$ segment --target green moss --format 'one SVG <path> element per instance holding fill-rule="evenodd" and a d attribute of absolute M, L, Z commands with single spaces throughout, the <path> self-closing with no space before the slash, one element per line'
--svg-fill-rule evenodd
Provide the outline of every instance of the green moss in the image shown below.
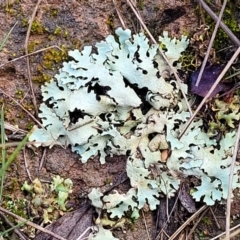
<path fill-rule="evenodd" d="M 112 15 L 110 15 L 106 21 L 106 23 L 111 31 L 112 30 L 114 29 L 114 25 L 113 20 L 114 22 L 114 16 Z"/>
<path fill-rule="evenodd" d="M 58 9 L 52 8 L 50 8 L 48 12 L 49 12 L 51 18 L 53 18 L 57 17 L 58 13 Z"/>
<path fill-rule="evenodd" d="M 38 73 L 39 75 L 33 77 L 32 79 L 33 81 L 41 84 L 47 82 L 49 82 L 51 80 L 51 76 L 48 75 L 44 73 L 38 71 Z"/>
<path fill-rule="evenodd" d="M 107 178 L 105 181 L 106 186 L 107 185 L 111 183 L 112 183 L 112 178 Z"/>
<path fill-rule="evenodd" d="M 237 20 L 236 3 L 232 2 L 233 1 L 228 1 L 228 3 L 224 12 L 222 20 L 237 37 L 240 37 L 240 31 L 239 24 Z M 229 46 L 230 41 L 229 38 L 225 32 L 220 28 L 219 28 L 215 39 L 213 47 L 217 50 L 219 50 Z M 203 16 L 205 19 L 206 24 L 210 26 L 210 32 L 213 32 L 214 28 L 216 23 L 212 19 L 205 11 Z"/>
<path fill-rule="evenodd" d="M 31 53 L 35 51 L 36 51 L 36 46 L 42 43 L 41 42 L 40 40 L 35 40 L 33 41 L 28 43 L 28 52 Z"/>
<path fill-rule="evenodd" d="M 58 25 L 55 29 L 53 34 L 56 35 L 61 35 L 62 30 L 61 29 Z"/>
<path fill-rule="evenodd" d="M 33 128 L 34 124 L 32 123 L 28 123 L 26 126 L 27 131 L 28 130 L 31 130 Z"/>
<path fill-rule="evenodd" d="M 144 0 L 137 0 L 137 7 L 141 10 L 143 10 L 144 4 Z"/>
<path fill-rule="evenodd" d="M 15 95 L 17 99 L 22 99 L 22 98 L 24 94 L 25 93 L 21 90 L 16 90 Z"/>
<path fill-rule="evenodd" d="M 60 63 L 66 60 L 68 56 L 67 53 L 66 47 L 64 45 L 61 47 L 62 51 L 54 48 L 48 49 L 50 50 L 45 51 L 43 58 L 43 68 L 50 70 L 54 70 L 54 68 L 55 64 Z"/>
<path fill-rule="evenodd" d="M 31 28 L 31 32 L 37 34 L 42 34 L 46 32 L 47 31 L 49 30 L 43 26 L 42 23 L 35 19 L 32 24 Z"/>

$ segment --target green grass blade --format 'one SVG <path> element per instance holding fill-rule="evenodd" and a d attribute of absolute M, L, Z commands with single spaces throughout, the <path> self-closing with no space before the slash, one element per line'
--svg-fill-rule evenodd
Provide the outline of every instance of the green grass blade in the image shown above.
<path fill-rule="evenodd" d="M 1 142 L 3 147 L 2 148 L 2 170 L 5 163 L 6 156 L 5 141 L 5 136 L 4 119 L 4 106 L 2 106 L 1 113 Z M 3 175 L 2 173 L 1 177 L 0 194 L 0 203 L 2 199 L 3 188 L 4 180 L 4 175 L 5 175 L 3 171 Z"/>
<path fill-rule="evenodd" d="M 5 37 L 1 43 L 0 47 L 0 51 L 1 51 L 6 42 L 10 35 L 13 30 L 18 22 L 17 21 L 14 25 Z"/>
<path fill-rule="evenodd" d="M 0 171 L 0 177 L 2 177 L 3 176 L 5 172 L 13 161 L 17 156 L 19 152 L 24 146 L 28 139 L 30 134 L 31 134 L 32 131 L 29 132 L 19 144 L 12 154 L 11 155 L 6 162 L 2 167 Z"/>
<path fill-rule="evenodd" d="M 26 223 L 21 222 L 16 225 L 10 228 L 3 232 L 0 232 L 0 236 L 3 236 L 9 232 L 17 228 L 21 227 Z"/>

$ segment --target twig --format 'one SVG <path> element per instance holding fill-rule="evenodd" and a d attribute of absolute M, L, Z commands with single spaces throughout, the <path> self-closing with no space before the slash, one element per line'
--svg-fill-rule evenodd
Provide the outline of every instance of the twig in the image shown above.
<path fill-rule="evenodd" d="M 227 0 L 224 0 L 219 16 L 213 32 L 209 43 L 207 51 L 202 64 L 197 80 L 195 85 L 198 86 L 202 77 L 203 72 L 204 70 L 209 56 L 213 43 L 216 36 L 216 34 L 218 30 L 220 22 L 222 18 L 222 16 L 226 6 Z"/>
<path fill-rule="evenodd" d="M 28 54 L 28 42 L 34 18 L 35 18 L 37 10 L 41 2 L 41 0 L 38 0 L 37 4 L 36 5 L 30 20 L 26 36 L 25 43 L 25 54 L 27 55 L 26 60 L 27 66 L 27 70 L 28 80 L 32 96 L 33 100 L 33 103 L 35 110 L 36 115 L 38 115 L 38 109 L 35 94 L 33 88 L 32 80 L 31 77 L 30 66 Z"/>
<path fill-rule="evenodd" d="M 149 240 L 151 240 L 147 226 L 145 217 L 143 209 L 141 212 L 142 212 L 143 219 L 145 228 L 147 233 L 148 239 Z"/>
<path fill-rule="evenodd" d="M 67 240 L 67 239 L 60 236 L 40 226 L 34 223 L 29 220 L 27 220 L 9 211 L 5 209 L 0 206 L 0 211 L 15 218 L 19 221 L 23 222 L 28 225 L 41 231 L 60 240 Z"/>
<path fill-rule="evenodd" d="M 155 240 L 159 239 L 161 234 L 164 230 L 165 226 L 167 225 L 169 221 L 171 216 L 172 216 L 174 210 L 175 210 L 179 197 L 179 196 L 181 192 L 179 191 L 173 206 L 171 211 L 167 219 L 163 225 L 162 229 L 161 230 L 155 238 Z"/>
<path fill-rule="evenodd" d="M 184 92 L 184 91 L 181 86 L 181 81 L 176 71 L 172 65 L 171 65 L 163 51 L 159 46 L 158 49 L 161 54 L 163 58 L 167 63 L 171 69 L 176 79 L 180 89 L 181 89 L 182 94 L 186 102 L 187 107 L 188 107 L 190 113 L 192 116 L 192 111 L 190 106 L 188 102 L 188 100 Z M 140 23 L 151 39 L 154 44 L 157 44 L 156 40 L 154 38 L 144 23 L 134 7 L 131 2 L 132 1 L 127 0 L 128 5 L 129 5 L 136 16 L 140 22 Z"/>
<path fill-rule="evenodd" d="M 186 239 L 190 239 L 191 236 L 198 225 L 199 223 L 207 212 L 208 210 L 208 208 L 206 209 L 205 210 L 197 220 L 193 227 L 191 229 L 189 233 L 190 234 L 188 234 Z"/>
<path fill-rule="evenodd" d="M 11 223 L 7 217 L 3 214 L 0 212 L 0 218 L 10 226 L 10 227 L 14 228 L 13 230 L 16 235 L 18 235 L 18 237 L 22 240 L 27 240 L 26 236 L 22 235 L 24 234 L 16 228 L 15 229 L 13 223 Z"/>
<path fill-rule="evenodd" d="M 216 225 L 217 225 L 218 229 L 221 229 L 220 225 L 212 209 L 212 207 L 210 207 L 210 210 L 215 221 Z"/>
<path fill-rule="evenodd" d="M 225 235 L 226 232 L 224 232 L 218 235 L 213 238 L 209 239 L 211 240 L 215 240 L 218 239 L 224 235 Z M 232 231 L 236 229 L 238 229 L 235 231 L 239 231 L 240 229 L 240 224 L 238 224 L 238 225 L 231 228 L 230 231 Z M 230 239 L 225 239 L 228 240 Z M 231 238 L 231 235 L 230 236 Z"/>
<path fill-rule="evenodd" d="M 30 172 L 28 168 L 28 165 L 26 157 L 26 150 L 24 146 L 23 151 L 24 161 L 25 167 L 28 177 L 32 183 L 32 180 Z"/>
<path fill-rule="evenodd" d="M 119 10 L 116 4 L 115 0 L 113 0 L 113 3 L 115 7 L 115 9 L 117 13 L 119 19 L 124 30 L 125 28 L 126 30 L 126 26 L 122 18 Z"/>
<path fill-rule="evenodd" d="M 234 151 L 231 163 L 230 170 L 229 182 L 228 189 L 227 205 L 226 218 L 226 239 L 230 239 L 230 222 L 231 204 L 232 186 L 233 179 L 234 173 L 234 169 L 237 156 L 238 151 L 238 147 L 240 138 L 240 122 L 239 124 L 238 131 L 237 133 L 235 145 L 234 147 Z"/>
<path fill-rule="evenodd" d="M 211 88 L 202 101 L 194 113 L 190 118 L 185 126 L 179 135 L 178 139 L 179 139 L 183 136 L 185 132 L 188 128 L 194 119 L 195 117 L 201 109 L 204 104 L 221 80 L 225 74 L 231 66 L 234 61 L 238 56 L 240 52 L 240 47 L 239 47 L 227 64 L 221 73 L 218 77 L 214 84 L 213 84 Z"/>
<path fill-rule="evenodd" d="M 178 235 L 189 223 L 190 222 L 198 215 L 208 207 L 206 206 L 201 207 L 196 213 L 195 213 L 185 222 L 183 222 L 185 223 L 181 225 L 176 231 L 168 240 L 174 240 Z"/>
<path fill-rule="evenodd" d="M 40 122 L 27 110 L 19 103 L 13 98 L 2 90 L 1 88 L 0 91 L 6 96 L 16 103 L 19 107 L 29 115 L 37 124 L 43 128 L 44 128 Z"/>
<path fill-rule="evenodd" d="M 240 41 L 226 25 L 222 22 L 220 22 L 220 26 L 225 33 L 227 34 L 234 44 L 238 46 L 239 48 L 240 44 Z M 198 0 L 198 1 L 209 15 L 213 18 L 214 21 L 217 21 L 218 19 L 218 18 L 208 5 L 202 0 Z"/>
<path fill-rule="evenodd" d="M 0 65 L 0 68 L 12 62 L 15 62 L 16 61 L 24 58 L 38 53 L 41 52 L 45 51 L 52 48 L 56 48 L 60 50 L 61 51 L 63 51 L 61 48 L 56 45 L 54 45 L 52 46 L 40 49 L 36 51 L 23 56 L 21 56 L 17 58 L 11 60 L 7 62 Z"/>
<path fill-rule="evenodd" d="M 40 161 L 38 169 L 38 174 L 42 168 L 43 164 L 45 160 L 46 152 L 46 148 L 43 149 L 43 154 Z"/>

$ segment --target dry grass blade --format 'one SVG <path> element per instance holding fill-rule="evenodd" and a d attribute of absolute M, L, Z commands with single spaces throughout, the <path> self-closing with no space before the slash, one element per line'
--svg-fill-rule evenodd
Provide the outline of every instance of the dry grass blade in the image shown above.
<path fill-rule="evenodd" d="M 215 38 L 219 27 L 220 22 L 226 6 L 227 0 L 224 0 L 224 2 L 221 9 L 218 19 L 213 32 L 210 40 L 206 54 L 204 58 L 204 60 L 201 67 L 197 80 L 195 85 L 198 86 L 202 77 L 202 75 L 206 65 L 210 52 Z"/>
<path fill-rule="evenodd" d="M 32 180 L 31 175 L 29 170 L 27 161 L 26 156 L 26 150 L 24 146 L 23 150 L 24 162 L 26 171 L 29 178 L 32 183 Z"/>
<path fill-rule="evenodd" d="M 194 113 L 190 118 L 180 134 L 179 135 L 178 139 L 180 139 L 184 134 L 196 116 L 201 109 L 204 104 L 206 101 L 210 96 L 216 87 L 222 79 L 228 70 L 231 66 L 232 64 L 238 56 L 240 52 L 240 47 L 239 47 L 223 70 L 215 82 L 212 86 L 211 88 L 202 101 L 199 105 L 195 112 Z"/>
<path fill-rule="evenodd" d="M 149 240 L 151 240 L 150 236 L 147 225 L 144 213 L 143 209 L 141 212 L 143 217 L 144 225 L 147 233 L 148 239 Z"/>
<path fill-rule="evenodd" d="M 240 41 L 226 25 L 222 22 L 220 22 L 220 26 L 222 29 L 229 37 L 235 45 L 239 47 L 240 45 Z M 198 1 L 209 15 L 213 18 L 213 20 L 217 21 L 218 19 L 218 18 L 208 5 L 202 0 L 198 0 Z"/>
<path fill-rule="evenodd" d="M 1 92 L 10 99 L 14 102 L 24 111 L 34 120 L 37 124 L 43 128 L 42 124 L 27 110 L 18 102 L 16 100 L 6 93 L 1 89 L 0 90 Z"/>
<path fill-rule="evenodd" d="M 10 30 L 7 35 L 3 40 L 0 45 L 0 52 L 8 39 L 11 33 L 17 24 L 19 22 L 16 22 L 12 28 Z"/>
<path fill-rule="evenodd" d="M 29 220 L 27 220 L 9 211 L 5 209 L 0 206 L 0 211 L 4 213 L 13 217 L 19 221 L 23 222 L 28 225 L 41 231 L 48 234 L 53 237 L 60 240 L 66 240 L 66 239 L 46 229 L 34 223 Z"/>
<path fill-rule="evenodd" d="M 184 224 L 183 223 L 179 229 L 178 227 L 178 230 L 167 240 L 172 240 L 176 239 L 176 238 L 185 227 L 197 216 L 208 207 L 206 206 L 201 207 L 196 213 L 194 213 Z"/>
<path fill-rule="evenodd" d="M 61 52 L 62 50 L 62 49 L 56 45 L 54 45 L 52 46 L 40 49 L 34 52 L 30 53 L 26 55 L 24 55 L 20 57 L 13 59 L 7 62 L 0 65 L 0 68 L 10 63 L 20 60 L 29 56 L 31 56 L 38 53 L 45 51 L 52 48 L 56 48 L 60 50 Z"/>
<path fill-rule="evenodd" d="M 126 26 L 121 15 L 116 3 L 115 0 L 113 0 L 113 3 L 115 7 L 115 9 L 117 13 L 119 19 L 124 30 L 125 28 L 126 30 Z"/>
<path fill-rule="evenodd" d="M 208 211 L 209 209 L 208 208 L 206 209 L 205 210 L 197 220 L 194 225 L 191 229 L 188 235 L 187 234 L 187 239 L 192 239 L 190 238 L 191 236 L 194 232 L 194 231 L 198 225 L 199 223 Z"/>
<path fill-rule="evenodd" d="M 234 169 L 236 161 L 237 156 L 238 148 L 240 137 L 240 122 L 239 125 L 237 134 L 236 141 L 234 149 L 234 151 L 230 168 L 230 174 L 229 178 L 228 193 L 227 203 L 226 220 L 226 239 L 230 239 L 230 220 L 231 204 L 232 186 L 233 179 L 234 173 Z"/>
<path fill-rule="evenodd" d="M 7 122 L 4 122 L 4 128 L 13 132 L 14 133 L 18 133 L 26 135 L 27 133 L 28 132 L 22 129 L 19 129 L 19 128 Z"/>
<path fill-rule="evenodd" d="M 27 239 L 21 231 L 19 230 L 18 229 L 15 225 L 14 227 L 14 224 L 11 222 L 9 220 L 5 215 L 6 214 L 2 214 L 0 211 L 0 217 L 6 224 L 7 222 L 7 226 L 8 224 L 14 232 L 19 238 L 21 240 L 27 240 Z M 0 235 L 1 237 L 1 233 L 2 233 L 1 231 Z M 19 225 L 18 223 L 17 227 Z"/>
<path fill-rule="evenodd" d="M 27 63 L 27 68 L 28 80 L 32 96 L 33 100 L 33 103 L 35 110 L 36 115 L 38 115 L 38 109 L 35 94 L 33 88 L 31 76 L 30 67 L 29 59 L 28 54 L 28 42 L 32 25 L 32 24 L 37 12 L 37 10 L 41 2 L 41 0 L 38 0 L 37 4 L 36 5 L 30 21 L 29 24 L 26 36 L 25 45 L 25 54 L 27 55 L 26 59 Z"/>
<path fill-rule="evenodd" d="M 158 49 L 164 59 L 167 63 L 171 69 L 176 79 L 180 89 L 181 89 L 182 94 L 185 100 L 187 106 L 191 115 L 192 115 L 192 111 L 190 105 L 186 96 L 181 86 L 181 81 L 177 73 L 168 60 L 166 56 L 160 47 Z M 157 42 L 152 35 L 149 30 L 144 23 L 134 7 L 130 0 L 127 0 L 127 2 L 130 7 L 140 22 L 140 23 L 151 39 L 153 43 L 157 44 Z"/>
<path fill-rule="evenodd" d="M 239 234 L 240 228 L 240 224 L 238 224 L 238 225 L 230 229 L 230 231 L 234 231 L 230 236 L 230 238 L 236 235 L 237 234 Z M 221 239 L 219 238 L 223 236 L 224 236 L 226 232 L 224 232 L 216 236 L 215 237 L 210 239 L 211 240 Z M 230 239 L 225 239 L 228 240 Z"/>
<path fill-rule="evenodd" d="M 179 199 L 180 191 L 178 192 L 178 196 L 177 196 L 171 211 L 169 215 L 168 213 L 168 217 L 167 219 L 163 225 L 162 229 L 161 230 L 157 235 L 155 238 L 155 240 L 161 239 L 160 238 L 160 237 L 165 228 L 169 221 L 171 216 L 172 216 L 174 210 L 176 209 L 177 203 Z"/>

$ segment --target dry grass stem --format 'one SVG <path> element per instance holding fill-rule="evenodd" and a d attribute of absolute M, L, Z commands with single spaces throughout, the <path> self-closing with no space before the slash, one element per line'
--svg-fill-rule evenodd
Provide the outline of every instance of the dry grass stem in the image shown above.
<path fill-rule="evenodd" d="M 216 87 L 222 79 L 228 70 L 231 66 L 232 64 L 238 56 L 240 52 L 240 47 L 239 47 L 227 64 L 221 73 L 218 77 L 214 84 L 213 84 L 211 88 L 199 105 L 194 113 L 190 118 L 180 134 L 178 138 L 179 139 L 183 136 L 186 131 L 196 116 L 201 109 L 203 105 L 204 105 L 206 101 L 210 96 Z"/>
<path fill-rule="evenodd" d="M 47 149 L 45 148 L 44 147 L 43 152 L 39 165 L 38 170 L 38 174 L 40 172 L 45 161 L 45 158 Z"/>
<path fill-rule="evenodd" d="M 192 111 L 190 105 L 186 96 L 184 92 L 184 91 L 181 86 L 181 82 L 182 82 L 177 73 L 175 69 L 171 65 L 163 51 L 159 46 L 158 49 L 164 59 L 167 63 L 171 69 L 176 79 L 180 89 L 181 89 L 182 94 L 186 102 L 186 104 L 188 108 L 191 115 L 192 115 Z M 130 7 L 138 19 L 140 23 L 149 36 L 153 43 L 157 44 L 157 42 L 152 35 L 149 30 L 144 23 L 134 7 L 131 2 L 132 1 L 127 0 L 127 2 Z"/>
<path fill-rule="evenodd" d="M 177 230 L 168 240 L 172 240 L 176 239 L 176 238 L 185 227 L 203 211 L 208 207 L 206 206 L 202 206 L 199 210 L 190 217 L 185 223 L 180 226 Z"/>
<path fill-rule="evenodd" d="M 30 53 L 26 55 L 24 55 L 20 57 L 13 59 L 5 63 L 1 64 L 0 63 L 0 68 L 1 68 L 6 65 L 13 62 L 20 60 L 29 56 L 35 55 L 36 54 L 47 50 L 52 48 L 56 48 L 60 50 L 61 52 L 62 50 L 62 49 L 56 45 L 54 45 L 52 46 L 40 49 L 34 52 Z"/>
<path fill-rule="evenodd" d="M 237 232 L 237 234 L 239 234 L 240 228 L 240 224 L 236 225 L 236 226 L 231 228 L 230 231 L 234 231 L 231 235 L 230 236 L 231 239 L 232 235 L 233 233 L 235 237 L 235 233 Z M 221 239 L 219 238 L 224 236 L 226 232 L 224 232 L 218 235 L 213 238 L 212 238 L 208 240 L 212 240 Z M 228 239 L 224 238 L 226 239 L 224 240 L 230 240 Z M 235 231 L 233 230 L 237 230 Z"/>
<path fill-rule="evenodd" d="M 178 204 L 179 194 L 181 193 L 179 190 L 178 195 L 175 200 L 173 207 L 170 213 L 171 214 L 169 214 L 167 219 L 163 225 L 162 229 L 160 231 L 155 238 L 155 240 L 159 240 L 160 238 L 161 233 L 163 232 L 165 227 L 168 223 L 170 219 L 170 217 L 171 217 L 173 213 L 176 208 L 177 202 Z"/>
<path fill-rule="evenodd" d="M 143 218 L 144 225 L 147 233 L 148 239 L 149 240 L 151 240 L 150 235 L 148 229 L 148 227 L 146 221 L 145 215 L 143 210 L 141 210 L 141 211 Z"/>
<path fill-rule="evenodd" d="M 27 161 L 26 156 L 26 149 L 24 146 L 23 151 L 24 161 L 25 167 L 28 177 L 32 183 L 32 180 L 31 175 L 29 170 Z"/>
<path fill-rule="evenodd" d="M 4 122 L 4 128 L 13 132 L 13 134 L 18 133 L 26 135 L 27 133 L 28 132 L 22 129 L 19 129 L 19 128 L 7 122 Z"/>
<path fill-rule="evenodd" d="M 115 7 L 115 9 L 117 13 L 119 19 L 121 23 L 123 29 L 126 29 L 126 26 L 122 17 L 115 1 L 116 0 L 113 0 L 113 3 Z"/>
<path fill-rule="evenodd" d="M 208 211 L 209 207 L 208 206 L 206 210 L 205 208 L 205 210 L 201 215 L 196 221 L 194 225 L 191 229 L 189 233 L 188 234 L 186 239 L 192 239 L 190 238 L 191 236 L 194 232 L 194 231 L 198 225 L 199 223 Z"/>
<path fill-rule="evenodd" d="M 27 240 L 29 239 L 25 236 L 24 235 L 18 228 L 14 228 L 13 230 L 15 234 L 19 237 L 20 240 Z M 9 219 L 5 216 L 6 215 L 0 212 L 0 218 L 8 225 L 12 228 L 14 227 L 14 225 L 11 221 L 10 223 Z"/>
<path fill-rule="evenodd" d="M 220 225 L 212 209 L 212 207 L 209 208 L 211 212 L 216 224 L 219 230 L 220 229 L 221 229 Z"/>
<path fill-rule="evenodd" d="M 226 209 L 226 239 L 230 239 L 230 220 L 231 206 L 232 188 L 232 184 L 234 173 L 234 169 L 236 161 L 237 156 L 238 148 L 240 137 L 240 122 L 239 124 L 238 131 L 237 133 L 235 146 L 234 147 L 234 151 L 230 168 L 229 182 L 228 189 L 228 193 Z"/>
<path fill-rule="evenodd" d="M 239 47 L 240 45 L 240 41 L 226 25 L 222 22 L 220 22 L 220 26 L 222 29 L 229 37 L 235 45 Z M 198 1 L 208 14 L 212 17 L 215 22 L 216 20 L 217 22 L 218 18 L 208 5 L 202 0 L 198 0 Z"/>
<path fill-rule="evenodd" d="M 5 209 L 0 206 L 0 211 L 4 213 L 13 217 L 19 221 L 25 223 L 25 224 L 30 226 L 51 236 L 57 239 L 62 240 L 68 240 L 64 238 L 44 228 L 34 223 L 29 220 L 27 220 L 9 211 Z"/>
<path fill-rule="evenodd" d="M 209 55 L 212 48 L 212 46 L 218 30 L 220 22 L 226 6 L 227 0 L 224 0 L 219 16 L 213 32 L 209 43 L 207 51 L 202 64 L 197 80 L 195 85 L 198 86 L 202 77 L 203 72 L 205 68 Z"/>
<path fill-rule="evenodd" d="M 18 102 L 12 97 L 6 93 L 1 89 L 0 90 L 1 92 L 10 99 L 14 102 L 24 111 L 34 120 L 37 124 L 43 128 L 44 128 L 40 122 L 27 110 Z"/>
<path fill-rule="evenodd" d="M 38 109 L 35 94 L 33 88 L 32 80 L 31 76 L 30 65 L 28 54 L 28 43 L 31 30 L 32 24 L 37 12 L 37 10 L 41 2 L 41 0 L 38 0 L 37 4 L 36 5 L 30 20 L 26 36 L 25 43 L 25 52 L 26 56 L 27 70 L 28 80 L 32 96 L 33 100 L 33 103 L 35 110 L 36 115 L 38 115 Z"/>

